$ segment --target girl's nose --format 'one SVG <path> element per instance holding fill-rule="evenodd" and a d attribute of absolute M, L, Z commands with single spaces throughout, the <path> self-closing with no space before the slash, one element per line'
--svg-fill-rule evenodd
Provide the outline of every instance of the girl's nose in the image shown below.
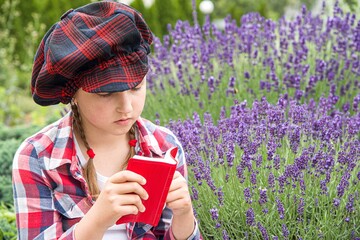
<path fill-rule="evenodd" d="M 117 106 L 116 110 L 121 113 L 128 113 L 132 111 L 131 97 L 128 93 L 128 91 L 125 91 L 116 93 L 117 95 Z"/>

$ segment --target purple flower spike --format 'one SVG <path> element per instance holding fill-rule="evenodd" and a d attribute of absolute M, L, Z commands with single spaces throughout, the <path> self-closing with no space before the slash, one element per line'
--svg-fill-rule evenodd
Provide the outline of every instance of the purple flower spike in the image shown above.
<path fill-rule="evenodd" d="M 254 226 L 255 224 L 255 214 L 252 208 L 249 208 L 246 213 L 246 223 L 250 226 Z"/>
<path fill-rule="evenodd" d="M 259 222 L 257 224 L 258 228 L 260 231 L 264 240 L 269 240 L 269 236 L 265 227 Z"/>
<path fill-rule="evenodd" d="M 275 177 L 272 172 L 270 172 L 268 178 L 268 184 L 269 188 L 273 190 L 274 192 L 275 188 L 274 190 L 275 186 Z"/>
<path fill-rule="evenodd" d="M 284 239 L 288 239 L 290 233 L 286 225 L 287 224 L 282 224 L 282 231 L 284 238 Z"/>
<path fill-rule="evenodd" d="M 347 201 L 346 208 L 347 212 L 351 213 L 354 212 L 354 204 L 355 196 L 354 198 L 353 194 L 350 194 L 348 198 L 348 203 Z"/>
<path fill-rule="evenodd" d="M 284 219 L 285 210 L 283 205 L 281 201 L 279 200 L 281 199 L 276 198 L 277 207 L 280 218 L 280 219 Z"/>
<path fill-rule="evenodd" d="M 223 240 L 229 240 L 230 239 L 226 230 L 224 228 L 223 233 Z"/>
<path fill-rule="evenodd" d="M 244 191 L 244 195 L 246 202 L 246 203 L 250 204 L 252 203 L 252 199 L 251 190 L 249 188 L 245 188 Z"/>
<path fill-rule="evenodd" d="M 219 217 L 218 210 L 217 208 L 214 208 L 210 209 L 210 211 L 212 220 L 218 220 Z"/>
<path fill-rule="evenodd" d="M 340 204 L 340 199 L 336 198 L 334 198 L 333 203 L 334 207 L 338 207 Z"/>
<path fill-rule="evenodd" d="M 259 193 L 260 197 L 259 200 L 259 204 L 262 205 L 266 203 L 267 201 L 267 189 L 259 189 Z"/>
<path fill-rule="evenodd" d="M 300 198 L 299 200 L 298 209 L 297 207 L 297 212 L 299 216 L 299 220 L 302 218 L 304 211 L 305 202 L 303 198 Z"/>

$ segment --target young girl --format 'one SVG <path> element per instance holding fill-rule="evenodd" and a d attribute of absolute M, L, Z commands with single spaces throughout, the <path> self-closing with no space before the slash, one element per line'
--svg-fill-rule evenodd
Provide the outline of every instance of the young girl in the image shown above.
<path fill-rule="evenodd" d="M 140 117 L 145 102 L 149 47 L 152 42 L 152 34 L 140 14 L 135 10 L 125 5 L 114 2 L 97 2 L 67 12 L 61 18 L 45 35 L 36 53 L 32 76 L 31 89 L 34 101 L 43 106 L 62 103 L 71 105 L 71 111 L 60 119 L 24 141 L 14 157 L 13 170 L 13 184 L 18 234 L 19 239 L 182 239 L 201 239 L 200 233 L 194 216 L 186 178 L 187 173 L 183 150 L 177 139 L 168 129 L 155 125 Z M 142 202 L 149 197 L 143 186 L 147 181 L 143 177 L 126 169 L 128 159 L 136 153 L 151 157 L 161 157 L 170 148 L 175 146 L 179 148 L 177 170 L 172 181 L 160 221 L 156 226 L 139 223 L 114 224 L 123 216 L 146 211 Z"/>

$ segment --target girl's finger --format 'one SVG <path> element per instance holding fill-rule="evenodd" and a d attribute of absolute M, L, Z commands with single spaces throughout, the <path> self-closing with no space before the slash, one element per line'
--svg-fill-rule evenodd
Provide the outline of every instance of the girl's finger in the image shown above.
<path fill-rule="evenodd" d="M 135 194 L 137 195 L 141 198 L 145 200 L 148 199 L 148 194 L 146 191 L 139 183 L 135 182 L 126 182 L 122 183 L 115 183 L 105 186 L 106 187 L 102 190 L 104 191 L 108 194 L 110 195 L 115 194 L 119 195 L 130 194 Z"/>
<path fill-rule="evenodd" d="M 178 172 L 177 172 L 179 175 L 173 178 L 172 183 L 171 183 L 169 191 L 174 191 L 183 187 L 186 187 L 187 189 L 187 182 L 185 178 Z"/>
<path fill-rule="evenodd" d="M 142 185 L 146 184 L 146 179 L 140 175 L 134 172 L 126 170 L 125 170 L 117 173 L 116 173 L 109 178 L 109 181 L 113 183 L 132 182 L 137 182 Z"/>
<path fill-rule="evenodd" d="M 139 196 L 135 194 L 126 194 L 121 196 L 116 204 L 117 204 L 118 211 L 122 213 L 124 212 L 124 209 L 131 209 L 131 208 L 128 207 L 136 207 L 137 210 L 136 211 L 144 212 L 145 211 L 145 207 L 142 202 Z M 131 213 L 126 213 L 129 214 L 133 214 Z M 131 210 L 135 211 L 134 210 L 134 209 Z M 124 213 L 123 215 L 125 215 Z"/>
<path fill-rule="evenodd" d="M 188 189 L 184 187 L 185 188 L 180 188 L 174 191 L 169 192 L 167 196 L 166 202 L 168 203 L 183 199 L 187 199 L 188 197 L 190 200 L 190 197 Z"/>
<path fill-rule="evenodd" d="M 133 214 L 135 215 L 139 213 L 139 208 L 137 206 L 133 205 L 126 205 L 122 206 L 122 211 L 121 209 L 122 215 L 122 216 L 129 215 L 129 214 Z"/>

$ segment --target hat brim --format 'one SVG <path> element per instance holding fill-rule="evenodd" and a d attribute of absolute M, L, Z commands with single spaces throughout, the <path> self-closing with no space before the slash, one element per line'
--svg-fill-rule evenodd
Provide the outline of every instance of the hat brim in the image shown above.
<path fill-rule="evenodd" d="M 112 64 L 111 63 L 99 64 L 93 69 L 85 74 L 82 75 L 80 81 L 80 87 L 85 91 L 90 93 L 111 92 L 119 92 L 126 91 L 135 87 L 142 82 L 148 72 L 149 68 L 147 62 L 147 58 L 146 54 L 140 51 L 140 53 L 136 54 L 139 59 L 135 62 L 132 60 L 130 65 Z M 124 59 L 116 58 L 116 63 L 125 63 Z M 101 67 L 107 64 L 106 68 Z"/>

